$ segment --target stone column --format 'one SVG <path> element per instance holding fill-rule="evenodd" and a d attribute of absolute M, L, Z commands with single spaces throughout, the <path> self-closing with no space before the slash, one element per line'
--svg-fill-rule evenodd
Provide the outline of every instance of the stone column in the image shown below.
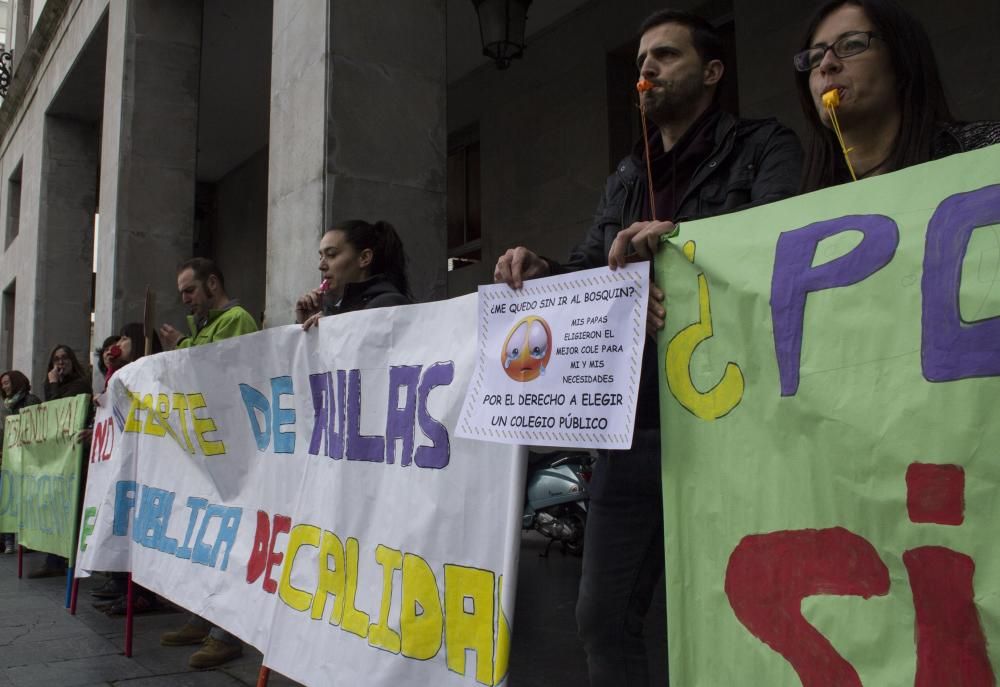
<path fill-rule="evenodd" d="M 400 231 L 410 259 L 410 280 L 417 300 L 444 297 L 446 290 L 446 71 L 445 0 L 371 0 L 362 4 L 352 0 L 332 0 L 330 20 L 331 47 L 328 102 L 326 222 L 352 218 L 387 219 Z"/>
<path fill-rule="evenodd" d="M 57 343 L 72 347 L 83 365 L 88 362 L 91 302 L 94 212 L 97 206 L 97 173 L 99 149 L 99 132 L 96 124 L 62 117 L 45 116 L 41 197 L 39 208 L 39 252 L 34 319 L 36 345 L 33 352 L 33 369 L 38 383 L 44 380 L 50 350 Z"/>
<path fill-rule="evenodd" d="M 158 322 L 168 321 L 183 328 L 185 312 L 176 293 L 176 265 L 192 255 L 202 11 L 202 0 L 110 0 L 103 128 L 95 336 L 98 340 L 119 329 L 125 322 L 142 320 L 144 291 L 147 285 L 156 293 Z"/>
<path fill-rule="evenodd" d="M 313 0 L 284 0 L 273 5 L 267 225 L 267 281 L 264 327 L 294 322 L 294 302 L 299 294 L 318 285 L 316 251 L 324 222 L 323 211 L 325 148 L 325 122 L 328 2 Z"/>
<path fill-rule="evenodd" d="M 417 300 L 444 297 L 446 265 L 446 119 L 445 0 L 329 0 L 325 3 L 297 0 L 275 4 L 270 154 L 267 324 L 291 323 L 295 296 L 319 283 L 316 252 L 322 229 L 344 219 L 388 220 L 400 231 L 410 259 L 410 281 Z"/>

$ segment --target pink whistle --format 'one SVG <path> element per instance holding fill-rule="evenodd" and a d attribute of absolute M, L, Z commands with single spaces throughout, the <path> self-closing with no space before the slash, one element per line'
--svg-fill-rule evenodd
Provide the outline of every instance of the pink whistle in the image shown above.
<path fill-rule="evenodd" d="M 319 291 L 322 292 L 326 292 L 329 286 L 329 280 L 328 278 L 324 278 L 321 283 L 319 287 Z"/>

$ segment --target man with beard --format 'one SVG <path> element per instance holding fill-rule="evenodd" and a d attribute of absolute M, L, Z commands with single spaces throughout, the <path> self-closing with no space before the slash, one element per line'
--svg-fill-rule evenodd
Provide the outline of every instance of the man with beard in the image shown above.
<path fill-rule="evenodd" d="M 211 259 L 193 258 L 178 268 L 177 285 L 182 301 L 189 309 L 188 323 L 192 336 L 185 337 L 169 324 L 163 324 L 159 331 L 162 342 L 169 347 L 186 348 L 210 343 L 257 331 L 257 326 L 253 317 L 226 294 L 222 272 Z M 193 613 L 180 629 L 161 634 L 161 644 L 165 646 L 204 645 L 189 659 L 189 666 L 202 669 L 218 666 L 242 655 L 242 642 L 235 636 L 209 623 Z"/>
<path fill-rule="evenodd" d="M 159 331 L 160 337 L 165 346 L 175 348 L 185 348 L 214 342 L 257 331 L 256 320 L 234 299 L 230 299 L 226 292 L 222 273 L 212 260 L 205 258 L 194 258 L 179 266 L 177 278 L 177 285 L 182 301 L 189 309 L 188 323 L 191 335 L 186 337 L 169 324 L 163 324 Z"/>
<path fill-rule="evenodd" d="M 637 65 L 640 77 L 652 84 L 640 97 L 649 125 L 652 194 L 647 181 L 645 150 L 641 141 L 609 178 L 593 224 L 586 237 L 563 264 L 541 257 L 522 246 L 508 250 L 497 262 L 494 279 L 519 289 L 526 279 L 601 266 L 621 267 L 627 259 L 652 257 L 661 235 L 672 232 L 676 223 L 730 212 L 792 196 L 798 189 L 802 152 L 794 133 L 772 120 L 742 120 L 718 109 L 718 90 L 725 73 L 722 42 L 715 28 L 703 18 L 685 12 L 665 10 L 652 14 L 641 26 Z M 583 568 L 577 607 L 579 630 L 588 658 L 592 686 L 648 685 L 649 677 L 643 635 L 643 622 L 664 568 L 656 346 L 652 338 L 645 347 L 632 449 L 603 453 L 597 462 L 591 484 L 591 508 L 586 529 Z M 664 324 L 663 292 L 651 284 L 646 331 L 653 337 Z"/>

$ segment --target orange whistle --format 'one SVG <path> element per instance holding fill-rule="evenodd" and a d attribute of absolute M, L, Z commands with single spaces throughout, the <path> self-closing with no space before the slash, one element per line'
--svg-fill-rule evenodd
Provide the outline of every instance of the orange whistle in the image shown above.
<path fill-rule="evenodd" d="M 654 88 L 654 84 L 646 79 L 640 79 L 636 84 L 636 88 L 639 93 L 642 93 L 650 90 Z"/>

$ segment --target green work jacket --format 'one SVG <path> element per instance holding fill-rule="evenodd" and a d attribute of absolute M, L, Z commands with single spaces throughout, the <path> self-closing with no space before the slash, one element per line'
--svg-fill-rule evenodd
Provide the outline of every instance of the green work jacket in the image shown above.
<path fill-rule="evenodd" d="M 230 301 L 225 308 L 210 311 L 206 322 L 199 328 L 193 316 L 189 315 L 187 319 L 192 335 L 181 340 L 177 345 L 178 349 L 206 344 L 258 331 L 257 324 L 251 315 L 234 301 Z"/>

